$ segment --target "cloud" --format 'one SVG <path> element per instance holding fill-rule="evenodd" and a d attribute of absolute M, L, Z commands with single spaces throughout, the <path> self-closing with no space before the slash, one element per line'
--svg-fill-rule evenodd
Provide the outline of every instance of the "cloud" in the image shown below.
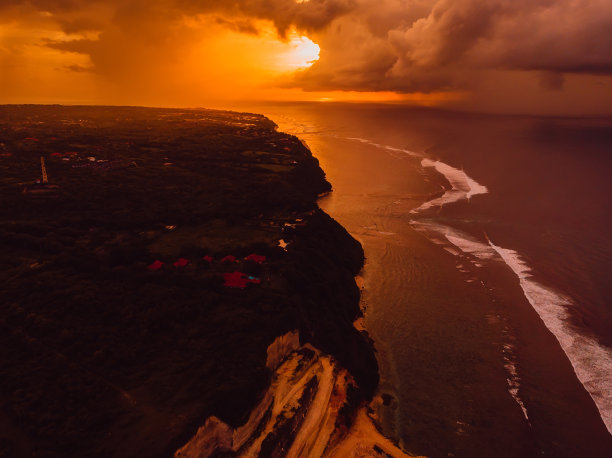
<path fill-rule="evenodd" d="M 255 20 L 269 20 L 283 39 L 292 28 L 320 37 L 323 50 L 321 62 L 295 80 L 305 85 L 356 90 L 434 90 L 469 87 L 474 72 L 480 69 L 496 69 L 540 71 L 552 82 L 554 73 L 612 74 L 612 4 L 607 0 L 308 0 L 114 0 L 103 2 L 87 0 L 3 0 L 4 8 L 28 8 L 31 14 L 49 13 L 66 34 L 100 30 L 100 46 L 89 48 L 94 66 L 98 66 L 95 51 L 117 44 L 109 38 L 119 35 L 125 40 L 156 44 L 175 38 L 185 19 L 214 14 L 218 23 L 244 33 L 257 34 Z"/>
<path fill-rule="evenodd" d="M 612 75 L 612 3 L 608 0 L 105 0 L 2 0 L 0 4 L 0 22 L 15 21 L 36 29 L 56 27 L 63 35 L 51 34 L 39 44 L 57 51 L 82 54 L 89 59 L 88 69 L 105 78 L 118 81 L 127 78 L 137 81 L 152 74 L 162 75 L 193 48 L 214 37 L 220 28 L 261 38 L 263 22 L 274 29 L 279 40 L 288 40 L 293 30 L 308 36 L 321 47 L 320 60 L 311 67 L 284 79 L 281 85 L 312 91 L 338 90 L 355 91 L 436 92 L 476 92 L 499 81 L 505 86 L 520 73 L 522 83 L 533 81 L 533 90 L 561 93 L 569 87 L 566 82 L 578 75 L 601 77 L 604 84 L 610 84 Z"/>
<path fill-rule="evenodd" d="M 357 0 L 308 0 L 304 1 L 294 0 L 105 0 L 4 0 L 0 4 L 0 11 L 18 8 L 22 12 L 28 10 L 32 12 L 47 12 L 55 16 L 60 23 L 72 29 L 80 24 L 66 21 L 66 16 L 80 15 L 104 7 L 115 12 L 113 22 L 120 23 L 127 19 L 131 22 L 145 20 L 152 15 L 164 14 L 168 22 L 185 15 L 212 14 L 222 14 L 234 19 L 254 18 L 272 21 L 280 35 L 284 37 L 292 26 L 304 31 L 314 31 L 322 29 L 335 19 L 355 8 Z M 83 20 L 83 27 L 91 27 L 91 22 L 96 20 L 95 16 Z"/>
<path fill-rule="evenodd" d="M 81 65 L 77 64 L 71 64 L 73 65 L 68 65 L 63 68 L 66 69 L 66 70 L 79 73 L 84 72 L 92 72 L 92 67 L 90 66 Z"/>
<path fill-rule="evenodd" d="M 4 0 L 0 5 L 0 17 L 20 21 L 26 27 L 39 27 L 40 22 L 55 23 L 66 36 L 59 39 L 49 39 L 42 43 L 48 47 L 62 51 L 83 53 L 90 57 L 94 71 L 102 75 L 121 74 L 122 64 L 132 68 L 135 61 L 144 69 L 150 66 L 141 57 L 156 54 L 155 62 L 165 60 L 171 64 L 173 59 L 187 48 L 200 41 L 211 21 L 237 32 L 255 35 L 259 33 L 256 21 L 267 21 L 273 25 L 280 39 L 287 41 L 289 32 L 294 29 L 306 34 L 322 30 L 336 19 L 355 8 L 356 0 L 315 0 L 303 1 L 281 0 L 109 0 L 105 1 L 87 0 Z M 84 39 L 82 35 L 97 33 L 96 40 Z M 111 58 L 114 53 L 117 59 Z"/>
<path fill-rule="evenodd" d="M 355 73 L 365 75 L 360 81 L 365 91 L 377 87 L 384 90 L 411 91 L 426 91 L 472 89 L 479 84 L 478 80 L 487 70 L 528 71 L 538 72 L 538 77 L 546 87 L 562 88 L 563 74 L 578 73 L 612 75 L 612 3 L 606 0 L 441 0 L 425 2 L 400 1 L 379 1 L 375 10 L 370 8 L 371 2 L 361 2 L 360 7 L 348 17 L 338 18 L 337 23 L 342 23 L 342 32 L 334 36 L 333 29 L 322 38 L 327 44 L 325 56 L 330 61 L 342 61 L 347 43 L 344 39 L 356 28 L 362 29 L 360 42 L 348 40 L 352 47 L 361 49 L 360 55 L 351 55 L 351 63 L 331 73 L 324 58 L 306 73 L 299 75 L 297 81 L 301 84 L 315 83 L 322 88 L 327 80 L 330 87 L 355 89 Z M 362 43 L 382 40 L 377 53 Z"/>
<path fill-rule="evenodd" d="M 259 31 L 253 21 L 247 20 L 230 20 L 220 17 L 216 19 L 216 23 L 224 26 L 230 29 L 238 32 L 247 34 L 258 35 Z"/>

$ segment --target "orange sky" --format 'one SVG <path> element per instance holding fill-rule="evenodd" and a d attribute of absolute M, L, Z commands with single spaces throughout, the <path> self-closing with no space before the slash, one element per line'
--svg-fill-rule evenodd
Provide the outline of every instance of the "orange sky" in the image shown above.
<path fill-rule="evenodd" d="M 294 87 L 284 87 L 293 75 L 309 67 L 319 58 L 320 47 L 309 38 L 293 29 L 282 39 L 268 20 L 253 22 L 258 34 L 241 32 L 207 17 L 182 18 L 182 25 L 186 36 L 166 42 L 148 44 L 135 42 L 110 51 L 112 64 L 102 75 L 94 70 L 92 60 L 86 53 L 56 48 L 80 40 L 100 40 L 100 33 L 96 31 L 65 32 L 50 13 L 38 12 L 38 20 L 28 24 L 15 19 L 0 25 L 0 57 L 4 71 L 0 75 L 0 103 L 56 103 L 135 104 L 173 106 L 201 106 L 247 100 L 290 100 L 309 101 L 352 100 L 375 101 L 424 100 L 444 98 L 444 94 L 401 94 L 391 91 L 378 92 L 366 91 L 307 91 Z"/>
<path fill-rule="evenodd" d="M 612 8 L 605 0 L 517 0 L 510 5 L 503 0 L 297 0 L 188 1 L 184 0 L 4 0 L 0 7 L 0 103 L 52 103 L 131 104 L 167 106 L 215 106 L 247 100 L 382 101 L 443 105 L 493 111 L 591 114 L 612 112 Z"/>

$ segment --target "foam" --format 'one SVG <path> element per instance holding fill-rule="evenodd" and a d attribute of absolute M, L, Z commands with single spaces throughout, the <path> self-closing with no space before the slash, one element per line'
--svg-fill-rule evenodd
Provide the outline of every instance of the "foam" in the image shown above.
<path fill-rule="evenodd" d="M 547 327 L 556 338 L 570 361 L 579 380 L 593 399 L 608 430 L 612 435 L 612 355 L 612 349 L 601 345 L 591 337 L 580 334 L 570 323 L 567 307 L 573 305 L 569 299 L 558 293 L 547 288 L 533 280 L 530 269 L 515 251 L 496 246 L 491 242 L 487 245 L 450 228 L 432 223 L 416 222 L 412 220 L 411 224 L 415 229 L 426 233 L 431 240 L 453 254 L 461 255 L 438 238 L 441 235 L 456 248 L 481 260 L 491 260 L 498 254 L 517 276 L 525 296 Z M 422 158 L 421 167 L 431 167 L 444 176 L 451 186 L 443 195 L 424 203 L 409 213 L 415 214 L 432 208 L 441 207 L 462 200 L 470 200 L 473 196 L 489 193 L 488 188 L 474 180 L 463 171 L 440 161 Z M 506 361 L 510 377 L 508 381 L 510 392 L 523 411 L 524 416 L 528 418 L 526 410 L 518 395 L 518 380 L 515 367 L 512 361 Z M 423 155 L 411 151 L 379 144 L 365 139 L 353 137 L 349 139 L 393 152 L 405 153 L 413 157 L 423 157 Z M 480 267 L 481 263 L 474 263 Z"/>
<path fill-rule="evenodd" d="M 472 237 L 460 231 L 444 225 L 436 223 L 430 220 L 412 220 L 411 225 L 417 230 L 426 233 L 432 242 L 438 245 L 446 245 L 449 243 L 455 248 L 459 249 L 460 253 L 471 255 L 480 260 L 489 260 L 497 257 L 497 253 L 486 243 L 479 241 Z M 472 264 L 482 267 L 482 263 L 472 261 Z"/>
<path fill-rule="evenodd" d="M 533 280 L 529 266 L 523 261 L 517 252 L 497 246 L 490 241 L 490 245 L 519 278 L 521 287 L 526 297 L 547 327 L 557 339 L 571 363 L 578 378 L 594 401 L 608 430 L 612 434 L 612 373 L 612 349 L 601 345 L 595 340 L 578 332 L 570 323 L 567 307 L 572 305 L 571 301 L 562 295 L 545 287 Z"/>
<path fill-rule="evenodd" d="M 380 144 L 366 139 L 355 137 L 346 137 L 347 140 L 357 141 L 372 146 L 392 152 L 400 153 L 405 154 L 409 156 L 416 157 L 423 157 L 423 155 L 407 149 L 399 148 Z"/>
<path fill-rule="evenodd" d="M 446 226 L 444 234 L 447 240 L 463 252 L 474 256 L 479 259 L 484 260 L 492 259 L 495 256 L 495 252 L 486 244 L 476 240 L 464 234 L 462 234 Z"/>
<path fill-rule="evenodd" d="M 519 395 L 520 383 L 520 379 L 518 376 L 516 366 L 512 361 L 505 359 L 504 367 L 508 371 L 509 375 L 507 379 L 508 391 L 519 407 L 520 407 L 524 417 L 529 423 L 529 417 L 528 412 L 525 405 L 523 401 Z"/>
<path fill-rule="evenodd" d="M 489 193 L 487 187 L 480 184 L 466 174 L 463 170 L 455 168 L 441 161 L 436 161 L 423 157 L 424 155 L 410 150 L 381 144 L 359 137 L 346 137 L 347 140 L 355 141 L 388 151 L 394 153 L 399 153 L 413 157 L 422 158 L 421 167 L 431 167 L 435 168 L 437 172 L 443 175 L 451 185 L 451 190 L 445 190 L 445 193 L 440 197 L 424 203 L 418 208 L 411 210 L 412 214 L 432 208 L 439 207 L 462 200 L 469 200 L 476 195 Z M 394 155 L 394 157 L 403 157 L 399 156 Z"/>
<path fill-rule="evenodd" d="M 508 391 L 519 407 L 520 407 L 524 417 L 530 423 L 528 412 L 523 400 L 522 399 L 519 394 L 520 386 L 520 379 L 515 361 L 514 348 L 513 344 L 505 343 L 503 346 L 503 350 L 504 368 L 506 369 L 508 376 L 506 380 L 507 382 Z"/>
<path fill-rule="evenodd" d="M 538 314 L 546 326 L 555 336 L 571 363 L 578 378 L 594 401 L 608 430 L 612 433 L 612 360 L 612 350 L 601 345 L 592 338 L 583 335 L 570 325 L 567 307 L 574 305 L 567 297 L 540 284 L 532 278 L 530 268 L 515 251 L 496 246 L 490 240 L 485 244 L 455 229 L 429 221 L 412 221 L 411 225 L 416 229 L 426 234 L 430 239 L 450 252 L 456 247 L 464 254 L 469 254 L 483 261 L 501 258 L 519 278 L 521 287 L 527 299 Z M 518 396 L 519 380 L 514 372 L 515 368 L 513 360 L 507 360 L 505 365 L 509 373 L 508 384 L 510 393 L 522 410 L 524 415 L 528 418 L 525 406 Z M 453 247 L 445 246 L 441 243 L 443 236 Z M 472 262 L 481 267 L 482 263 Z"/>
<path fill-rule="evenodd" d="M 487 187 L 480 184 L 466 174 L 463 170 L 455 168 L 443 162 L 424 158 L 421 162 L 421 166 L 434 168 L 437 172 L 443 175 L 451 185 L 451 189 L 446 190 L 443 195 L 427 202 L 412 210 L 411 213 L 416 213 L 433 208 L 440 207 L 462 200 L 469 200 L 476 195 L 489 193 Z"/>

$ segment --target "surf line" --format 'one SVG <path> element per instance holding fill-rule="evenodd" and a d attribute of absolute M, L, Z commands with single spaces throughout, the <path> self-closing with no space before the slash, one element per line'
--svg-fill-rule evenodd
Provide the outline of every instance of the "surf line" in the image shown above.
<path fill-rule="evenodd" d="M 407 149 L 384 145 L 363 138 L 355 137 L 343 137 L 347 140 L 355 141 L 388 151 L 392 155 L 397 158 L 405 157 L 405 155 L 412 157 L 421 158 L 421 168 L 433 168 L 439 173 L 444 176 L 451 186 L 451 189 L 445 189 L 444 195 L 424 203 L 420 206 L 411 210 L 410 213 L 415 214 L 432 208 L 441 207 L 462 200 L 470 200 L 474 195 L 485 194 L 489 192 L 487 187 L 479 183 L 465 173 L 463 169 L 459 169 L 452 166 L 439 160 L 434 160 L 425 156 L 424 154 L 415 152 Z M 397 153 L 404 155 L 399 157 Z"/>
<path fill-rule="evenodd" d="M 612 389 L 612 349 L 599 344 L 594 338 L 583 335 L 570 324 L 568 308 L 572 303 L 568 298 L 536 282 L 531 275 L 531 269 L 522 259 L 516 251 L 495 245 L 485 234 L 488 245 L 462 237 L 453 237 L 457 232 L 448 227 L 441 231 L 439 225 L 412 220 L 411 224 L 417 229 L 433 229 L 438 226 L 434 231 L 442 234 L 447 241 L 459 248 L 462 252 L 471 254 L 484 261 L 494 258 L 496 254 L 513 272 L 518 278 L 525 297 L 540 317 L 544 324 L 555 337 L 569 360 L 578 379 L 592 398 L 608 431 L 612 434 Z M 478 183 L 464 172 L 441 161 L 435 161 L 420 154 L 407 150 L 383 145 L 360 138 L 345 138 L 386 150 L 392 153 L 404 153 L 410 156 L 422 158 L 420 166 L 433 168 L 445 177 L 452 187 L 441 196 L 431 200 L 410 211 L 411 214 L 417 214 L 429 209 L 444 206 L 464 199 L 469 201 L 473 196 L 490 192 L 487 187 Z M 463 241 L 470 243 L 459 243 Z M 448 229 L 452 231 L 450 235 Z"/>
<path fill-rule="evenodd" d="M 540 317 L 544 324 L 555 337 L 569 360 L 578 379 L 592 398 L 608 431 L 612 434 L 612 397 L 608 394 L 612 393 L 612 349 L 602 345 L 593 338 L 582 334 L 570 324 L 568 308 L 572 303 L 567 297 L 540 284 L 533 279 L 530 268 L 515 251 L 497 246 L 485 235 L 489 246 L 494 252 L 486 253 L 486 245 L 477 242 L 478 250 L 467 249 L 446 233 L 446 239 L 462 251 L 467 252 L 483 260 L 489 259 L 496 253 L 518 278 L 525 297 Z M 425 203 L 409 212 L 415 214 L 429 209 L 444 206 L 464 199 L 469 201 L 473 196 L 490 192 L 487 187 L 478 183 L 464 172 L 441 161 L 435 161 L 412 152 L 409 155 L 423 157 L 421 167 L 431 167 L 444 176 L 452 187 L 442 195 Z M 362 139 L 353 139 L 395 152 L 408 151 L 382 145 Z M 473 249 L 475 240 L 468 243 Z M 420 225 L 415 220 L 412 225 Z M 519 404 L 523 410 L 522 400 Z"/>
<path fill-rule="evenodd" d="M 462 170 L 451 166 L 441 161 L 435 161 L 424 157 L 420 163 L 423 168 L 428 167 L 433 168 L 439 173 L 444 176 L 451 186 L 451 189 L 445 190 L 445 193 L 439 197 L 426 202 L 420 206 L 410 211 L 410 213 L 414 214 L 431 208 L 440 207 L 462 200 L 470 200 L 474 195 L 485 194 L 489 192 L 487 187 L 477 182 Z"/>
<path fill-rule="evenodd" d="M 530 268 L 515 251 L 497 246 L 487 237 L 489 244 L 498 254 L 519 279 L 521 287 L 525 296 L 550 332 L 554 335 L 570 362 L 578 379 L 592 398 L 608 431 L 612 434 L 612 375 L 612 349 L 599 344 L 594 338 L 582 334 L 571 325 L 568 308 L 572 303 L 568 298 L 543 286 L 533 279 Z"/>
<path fill-rule="evenodd" d="M 456 267 L 462 272 L 466 273 L 470 272 L 461 268 L 467 265 L 471 265 L 473 269 L 482 268 L 491 261 L 499 262 L 500 258 L 496 251 L 488 244 L 476 239 L 469 235 L 451 227 L 437 223 L 431 220 L 413 219 L 410 224 L 416 230 L 424 234 L 430 241 L 444 249 L 456 257 L 460 258 L 460 264 Z M 526 421 L 531 427 L 531 422 L 525 402 L 520 396 L 521 378 L 517 367 L 513 341 L 509 341 L 507 329 L 504 329 L 502 336 L 504 340 L 502 351 L 503 366 L 507 374 L 507 390 L 521 410 Z M 478 277 L 466 280 L 470 282 L 475 281 Z"/>
<path fill-rule="evenodd" d="M 517 277 L 525 297 L 547 328 L 553 335 L 568 358 L 578 379 L 593 400 L 608 431 L 612 434 L 612 399 L 609 395 L 612 391 L 612 350 L 596 341 L 593 337 L 585 335 L 571 324 L 568 308 L 574 305 L 572 301 L 561 293 L 542 285 L 533 278 L 532 270 L 516 251 L 495 245 L 485 232 L 486 244 L 452 228 L 432 221 L 414 220 L 410 224 L 434 243 L 443 247 L 449 243 L 461 253 L 476 258 L 471 264 L 494 262 L 503 262 Z M 510 392 L 523 410 L 524 405 L 516 390 Z M 518 382 L 514 375 L 511 371 L 510 379 Z M 513 389 L 518 387 L 511 383 Z"/>
<path fill-rule="evenodd" d="M 383 145 L 369 140 L 357 137 L 343 137 L 347 140 L 355 141 L 373 146 L 377 148 L 384 149 L 388 151 L 398 153 L 402 153 L 409 156 L 416 157 L 420 157 L 420 158 L 424 157 L 423 155 L 413 151 L 407 149 L 399 148 L 387 145 Z"/>

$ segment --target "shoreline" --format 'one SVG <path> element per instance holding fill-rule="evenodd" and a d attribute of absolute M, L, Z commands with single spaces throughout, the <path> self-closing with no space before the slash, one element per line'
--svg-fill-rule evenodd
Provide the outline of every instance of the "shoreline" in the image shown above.
<path fill-rule="evenodd" d="M 423 233 L 434 232 L 447 238 L 445 250 L 454 255 L 473 256 L 478 259 L 474 264 L 478 267 L 497 256 L 502 259 L 507 266 L 519 279 L 525 298 L 540 317 L 547 330 L 554 335 L 566 357 L 570 360 L 575 376 L 593 400 L 608 431 L 612 434 L 612 405 L 606 394 L 612 386 L 612 379 L 606 377 L 606 368 L 612 367 L 612 350 L 601 344 L 592 336 L 585 334 L 585 330 L 575 329 L 570 323 L 569 309 L 575 304 L 560 291 L 554 290 L 533 280 L 531 267 L 523 261 L 520 254 L 512 250 L 497 247 L 487 239 L 489 246 L 466 235 L 452 236 L 448 233 L 459 234 L 457 229 L 431 223 L 432 227 L 436 226 L 435 230 L 426 230 L 430 220 L 414 219 L 411 223 L 416 230 Z M 408 214 L 417 216 L 421 213 L 463 201 L 470 202 L 471 198 L 480 194 L 489 194 L 488 188 L 477 182 L 462 169 L 458 169 L 440 160 L 402 148 L 379 144 L 366 139 L 350 137 L 346 139 L 366 144 L 395 154 L 400 153 L 410 157 L 422 158 L 420 165 L 423 170 L 431 168 L 447 181 L 447 186 L 440 193 L 420 204 L 416 203 L 408 210 Z M 509 390 L 528 420 L 528 415 L 524 404 L 518 394 L 520 379 L 512 362 L 508 362 L 509 380 Z M 594 366 L 590 364 L 592 354 L 599 355 Z M 431 240 L 435 241 L 436 237 L 426 236 Z M 444 246 L 443 241 L 435 242 Z M 496 253 L 490 253 L 491 247 Z M 549 306 L 546 301 L 554 303 Z"/>
<path fill-rule="evenodd" d="M 174 453 L 175 458 L 192 458 L 206 456 L 201 450 L 223 451 L 241 456 L 255 456 L 260 453 L 267 437 L 274 437 L 277 444 L 287 444 L 286 456 L 341 456 L 357 450 L 364 455 L 384 455 L 394 457 L 417 456 L 406 454 L 383 426 L 383 412 L 387 406 L 386 395 L 377 384 L 374 392 L 362 398 L 363 394 L 356 399 L 365 399 L 355 404 L 354 394 L 350 395 L 350 391 L 363 391 L 363 387 L 356 383 L 351 373 L 336 360 L 333 354 L 327 355 L 309 343 L 301 344 L 298 330 L 277 338 L 268 348 L 268 368 L 274 371 L 271 384 L 260 397 L 259 404 L 252 410 L 246 423 L 234 429 L 215 417 L 209 417 L 194 436 Z M 305 381 L 308 374 L 303 374 L 304 357 L 311 368 L 319 364 L 328 369 L 309 373 L 311 382 L 316 379 L 315 401 L 304 401 Z M 298 431 L 296 437 L 287 436 L 284 425 L 291 419 L 284 418 L 279 427 L 279 415 L 297 407 L 301 418 L 291 427 L 293 432 Z M 376 352 L 375 344 L 366 331 L 362 309 L 353 319 L 353 328 L 365 337 L 372 352 Z M 363 259 L 352 280 L 362 295 L 364 286 L 363 271 L 365 264 Z M 283 393 L 282 387 L 288 383 L 293 385 L 291 397 Z M 321 389 L 319 385 L 329 386 L 334 384 L 333 397 L 328 389 Z M 320 195 L 317 202 L 328 197 L 333 190 Z M 296 137 L 308 151 L 312 152 L 304 140 Z M 330 370 L 335 374 L 335 382 L 329 380 Z M 318 424 L 320 428 L 315 431 L 310 428 L 313 423 Z M 308 353 L 314 353 L 314 362 Z M 301 373 L 295 374 L 296 366 Z M 297 399 L 300 392 L 303 398 Z M 346 228 L 341 229 L 348 234 Z M 245 430 L 249 432 L 245 438 Z"/>
<path fill-rule="evenodd" d="M 500 370 L 495 382 L 500 389 L 500 393 L 494 397 L 502 403 L 516 429 L 515 433 L 499 431 L 502 440 L 510 438 L 507 448 L 501 447 L 498 451 L 504 456 L 527 456 L 531 453 L 535 455 L 541 446 L 543 450 L 559 452 L 555 437 L 567 436 L 563 442 L 568 446 L 567 450 L 577 450 L 579 434 L 563 432 L 577 428 L 553 418 L 544 421 L 550 414 L 545 407 L 548 403 L 549 411 L 560 413 L 573 408 L 584 424 L 591 425 L 582 431 L 593 439 L 587 448 L 596 456 L 603 456 L 602 452 L 609 447 L 609 436 L 600 434 L 600 430 L 605 428 L 600 415 L 585 389 L 577 378 L 571 366 L 564 361 L 566 357 L 561 348 L 556 348 L 547 336 L 548 330 L 545 326 L 537 327 L 539 320 L 532 306 L 528 304 L 519 287 L 514 285 L 514 273 L 499 270 L 483 279 L 488 286 L 481 291 L 477 292 L 483 285 L 471 278 L 466 271 L 465 259 L 470 255 L 463 254 L 461 259 L 456 257 L 460 250 L 453 246 L 448 253 L 439 247 L 435 253 L 431 252 L 435 265 L 439 262 L 449 266 L 448 279 L 457 277 L 457 287 L 464 283 L 466 291 L 473 290 L 473 292 L 464 296 L 467 303 L 474 302 L 475 307 L 467 307 L 475 317 L 482 312 L 481 307 L 491 308 L 490 313 L 478 319 L 474 324 L 479 326 L 481 322 L 490 328 L 491 335 L 485 344 L 492 347 L 489 352 L 474 348 L 474 355 L 489 355 L 491 364 L 499 365 Z M 397 233 L 414 241 L 413 248 L 405 253 L 406 263 L 412 264 L 430 250 L 417 249 L 417 253 L 424 253 L 414 259 L 414 248 L 423 243 L 435 246 L 412 228 L 406 228 L 406 234 L 400 221 L 406 219 L 399 215 L 409 215 L 409 211 L 424 204 L 413 196 L 418 193 L 408 186 L 395 186 L 394 191 L 396 196 L 394 202 L 387 202 L 381 197 L 389 192 L 387 184 L 396 180 L 394 169 L 402 169 L 402 160 L 397 153 L 406 152 L 401 148 L 394 148 L 389 151 L 390 159 L 385 159 L 386 154 L 376 155 L 376 164 L 384 170 L 388 168 L 387 173 L 378 173 L 368 181 L 368 187 L 365 191 L 356 186 L 355 182 L 368 179 L 368 171 L 369 158 L 374 156 L 375 151 L 367 151 L 358 144 L 365 144 L 383 153 L 384 145 L 358 138 L 354 138 L 358 143 L 329 134 L 325 136 L 319 135 L 315 132 L 328 127 L 315 118 L 316 125 L 305 132 L 314 131 L 308 138 L 335 188 L 337 192 L 340 184 L 341 193 L 328 197 L 324 209 L 351 231 L 353 235 L 365 246 L 368 259 L 374 254 L 373 262 L 379 266 L 383 264 L 388 267 L 393 263 L 394 253 L 400 247 L 393 244 L 398 242 Z M 547 347 L 553 356 L 548 358 L 548 364 L 554 364 L 554 368 L 544 370 L 540 367 L 547 362 L 542 354 L 535 355 L 525 354 L 529 349 L 515 341 L 516 325 L 520 331 L 536 326 L 532 332 L 539 337 L 531 339 Z M 375 315 L 376 311 L 367 305 L 371 313 L 366 312 L 366 316 L 386 339 L 395 324 Z M 464 174 L 463 170 L 454 169 L 449 171 L 461 178 L 461 193 L 471 197 L 484 191 L 484 187 L 459 176 Z M 472 411 L 471 406 L 467 405 L 457 412 L 457 418 L 479 415 L 473 418 L 471 422 L 488 421 L 497 423 L 496 419 L 487 419 L 486 411 Z M 468 422 L 457 430 L 459 435 L 474 434 L 474 440 L 481 434 L 488 434 L 485 427 L 480 431 Z M 370 285 L 379 290 L 391 287 L 385 275 L 377 275 L 369 277 Z M 501 302 L 511 307 L 510 298 L 521 303 L 520 312 L 505 318 L 507 310 L 500 308 Z M 429 442 L 425 439 L 411 444 L 404 444 L 409 451 L 424 451 Z M 526 407 L 534 413 L 536 431 L 528 431 L 525 414 Z M 403 310 L 393 311 L 390 302 L 395 300 L 393 294 L 389 294 L 383 306 L 389 314 L 400 313 L 399 317 L 407 313 Z M 432 195 L 428 200 L 439 198 L 455 198 L 453 194 L 442 195 L 446 192 L 434 194 L 429 191 L 419 189 L 418 196 Z M 427 397 L 421 393 L 413 393 L 413 399 L 408 401 L 411 410 Z M 489 291 L 490 281 L 499 286 L 500 297 Z M 446 431 L 441 431 L 438 440 L 432 438 L 431 445 L 435 442 L 444 444 Z M 482 437 L 482 449 L 475 448 L 473 452 L 495 446 Z M 457 393 L 457 399 L 448 401 L 452 404 L 459 404 L 461 399 L 470 395 L 463 393 Z M 408 438 L 421 434 L 414 426 L 409 426 Z M 516 446 L 516 441 L 522 443 L 525 449 L 517 451 L 518 455 L 511 452 Z M 409 280 L 415 273 L 419 279 L 421 274 L 409 271 L 401 277 Z M 427 348 L 420 348 L 420 342 L 415 342 L 414 351 L 430 352 Z M 381 336 L 373 334 L 380 355 Z M 437 421 L 441 423 L 447 418 L 448 413 L 439 413 Z M 349 163 L 353 164 L 363 162 L 363 167 L 351 165 L 348 172 L 345 165 Z M 426 425 L 429 413 L 417 420 Z M 460 315 L 455 318 L 463 325 L 467 318 Z M 455 440 L 448 436 L 449 450 L 453 451 L 452 445 Z M 407 288 L 401 294 L 405 296 L 415 294 Z M 452 309 L 452 314 L 445 317 L 440 315 L 440 320 L 447 320 L 456 313 Z M 303 126 L 305 122 L 297 116 L 297 127 Z M 408 321 L 405 328 L 408 334 L 413 326 Z M 449 391 L 458 382 L 449 380 Z M 532 385 L 536 379 L 539 389 L 534 392 Z M 428 175 L 434 185 L 438 181 L 436 177 Z M 411 355 L 406 360 L 419 360 L 417 356 Z M 387 371 L 384 377 L 393 379 L 393 375 Z M 411 175 L 411 171 L 402 178 L 405 182 Z M 384 181 L 379 184 L 376 180 L 379 174 Z M 404 383 L 409 386 L 414 382 L 409 378 Z M 483 272 L 477 265 L 473 274 L 478 275 L 476 271 Z M 431 314 L 431 310 L 423 309 L 424 315 Z M 422 333 L 423 329 L 418 327 L 412 331 Z M 488 399 L 482 399 L 484 405 L 493 401 Z M 504 397 L 510 399 L 509 403 L 501 402 Z M 411 422 L 409 418 L 405 417 L 400 422 Z M 540 400 L 544 400 L 544 409 L 540 405 Z M 385 250 L 385 239 L 390 243 Z M 473 383 L 474 376 L 470 376 L 468 380 Z M 407 387 L 403 385 L 400 389 L 405 392 Z M 508 298 L 504 297 L 504 291 L 508 291 Z M 491 390 L 483 386 L 482 392 Z M 480 371 L 480 367 L 474 367 L 474 371 Z M 396 344 L 393 351 L 397 353 L 398 349 Z M 390 162 L 390 166 L 386 167 L 384 162 Z M 505 320 L 499 321 L 498 314 Z M 495 343 L 501 339 L 499 347 Z M 285 124 L 292 125 L 289 119 Z M 470 348 L 466 341 L 466 350 Z M 481 197 L 475 196 L 476 202 Z M 563 398 L 567 401 L 557 402 Z M 450 189 L 447 182 L 446 189 Z M 435 405 L 439 401 L 432 401 Z"/>
<path fill-rule="evenodd" d="M 335 449 L 349 436 L 370 451 L 379 448 L 398 454 L 378 433 L 382 427 L 388 437 L 408 438 L 400 447 L 420 454 L 500 452 L 499 456 L 532 456 L 535 450 L 559 451 L 558 437 L 574 452 L 582 434 L 593 439 L 585 446 L 595 456 L 609 444 L 602 439 L 596 409 L 555 340 L 542 325 L 504 263 L 484 274 L 483 263 L 454 245 L 443 248 L 415 231 L 406 217 L 423 200 L 456 198 L 440 191 L 436 165 L 426 164 L 432 173 L 424 174 L 408 151 L 393 147 L 370 167 L 373 143 L 328 137 L 317 139 L 339 158 L 315 157 L 300 138 L 279 132 L 268 116 L 199 110 L 29 106 L 0 108 L 9 153 L 0 159 L 0 167 L 9 177 L 0 183 L 0 193 L 8 196 L 1 230 L 6 259 L 13 259 L 0 274 L 10 285 L 0 296 L 8 305 L 2 312 L 3 380 L 7 381 L 0 418 L 14 426 L 15 434 L 0 434 L 2 448 L 18 451 L 27 446 L 39 454 L 60 453 L 65 456 L 151 456 L 174 453 L 214 416 L 217 433 L 244 446 L 250 436 L 262 447 L 272 447 L 274 440 L 312 450 Z M 285 399 L 269 389 L 301 374 L 306 377 L 276 415 L 280 430 L 273 427 L 261 438 L 271 411 L 264 407 L 248 429 L 241 428 L 265 398 Z M 54 189 L 46 194 L 23 192 L 21 186 L 44 154 Z M 293 367 L 265 364 L 274 342 L 295 330 L 299 338 L 286 362 Z M 292 429 L 318 432 L 313 443 L 286 432 Z M 453 170 L 468 193 L 485 190 Z M 581 424 L 572 426 L 566 416 L 553 414 L 575 408 Z M 368 261 L 385 269 L 364 269 L 364 247 L 368 247 Z M 339 192 L 324 195 L 330 188 L 325 172 Z M 33 280 L 45 294 L 29 292 Z M 449 301 L 448 290 L 461 292 Z M 500 284 L 500 296 L 491 287 Z M 226 277 L 242 280 L 228 284 Z"/>

